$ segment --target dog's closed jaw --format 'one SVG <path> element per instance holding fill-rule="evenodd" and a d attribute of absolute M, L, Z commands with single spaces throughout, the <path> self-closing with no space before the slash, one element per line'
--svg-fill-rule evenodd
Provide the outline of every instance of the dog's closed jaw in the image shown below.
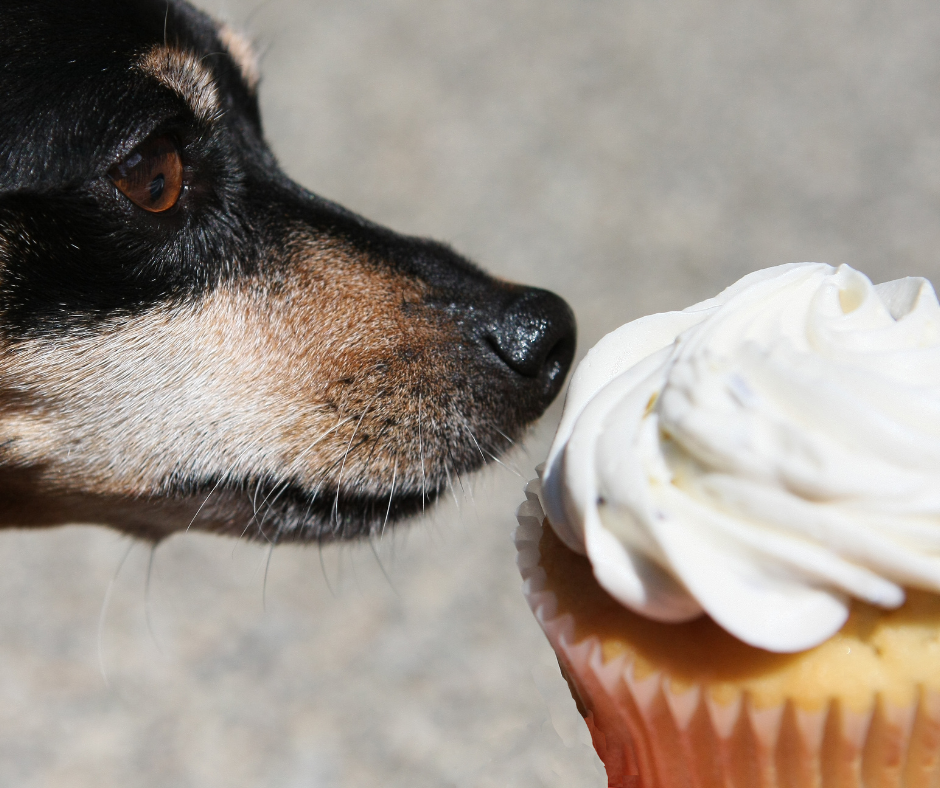
<path fill-rule="evenodd" d="M 493 280 L 442 244 L 395 235 L 301 189 L 282 176 L 260 138 L 250 56 L 233 37 L 184 5 L 132 2 L 139 34 L 121 30 L 110 73 L 120 68 L 132 106 L 97 108 L 110 116 L 88 122 L 117 132 L 68 165 L 73 177 L 26 169 L 19 180 L 0 187 L 0 523 L 38 525 L 79 520 L 105 522 L 153 539 L 188 526 L 280 540 L 341 538 L 377 532 L 399 517 L 421 510 L 460 474 L 499 454 L 557 395 L 574 352 L 574 322 L 567 304 L 549 293 Z M 178 146 L 185 169 L 185 187 L 173 209 L 151 213 L 128 200 L 109 179 L 107 171 L 156 134 Z M 30 143 L 12 135 L 7 148 L 28 159 Z M 90 35 L 79 23 L 95 16 L 84 8 L 71 23 L 77 37 Z M 11 18 L 22 25 L 32 18 L 23 5 Z"/>

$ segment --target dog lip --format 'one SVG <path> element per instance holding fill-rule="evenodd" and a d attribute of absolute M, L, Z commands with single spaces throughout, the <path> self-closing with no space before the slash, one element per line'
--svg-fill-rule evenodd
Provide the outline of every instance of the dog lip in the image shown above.
<path fill-rule="evenodd" d="M 202 504 L 193 519 L 194 527 L 232 534 L 248 539 L 273 543 L 298 542 L 326 542 L 378 536 L 401 521 L 421 514 L 432 507 L 443 491 L 438 486 L 429 486 L 424 491 L 390 492 L 376 494 L 338 491 L 334 486 L 315 490 L 301 483 L 273 479 L 262 483 L 232 480 L 219 483 L 210 479 L 201 483 L 184 485 L 184 489 L 177 492 L 177 496 Z M 215 502 L 204 505 L 210 492 Z M 223 513 L 220 522 L 212 525 L 219 512 Z M 252 499 L 263 503 L 256 506 Z"/>

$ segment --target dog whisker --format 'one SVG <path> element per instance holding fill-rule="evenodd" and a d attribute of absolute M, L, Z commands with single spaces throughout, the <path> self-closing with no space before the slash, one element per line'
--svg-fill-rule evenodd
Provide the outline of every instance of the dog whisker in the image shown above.
<path fill-rule="evenodd" d="M 511 447 L 516 445 L 516 441 L 515 441 L 504 433 L 503 431 L 498 428 L 494 427 L 493 429 L 502 437 L 503 437 Z"/>
<path fill-rule="evenodd" d="M 323 557 L 323 545 L 321 541 L 318 541 L 318 551 L 319 561 L 324 580 L 330 594 L 335 600 L 336 594 L 330 582 Z"/>
<path fill-rule="evenodd" d="M 349 416 L 342 419 L 319 435 L 316 439 L 306 445 L 303 450 L 293 457 L 292 464 L 296 464 L 300 460 L 307 456 L 315 447 L 327 437 L 346 424 L 353 420 L 355 416 Z"/>
<path fill-rule="evenodd" d="M 163 655 L 163 651 L 159 641 L 156 636 L 152 622 L 150 598 L 151 582 L 156 550 L 158 542 L 150 545 L 150 551 L 146 573 L 144 598 L 145 616 L 148 631 L 159 653 Z"/>
<path fill-rule="evenodd" d="M 354 451 L 367 443 L 369 439 L 365 438 L 359 441 L 356 445 L 344 451 L 342 456 L 338 457 L 328 466 L 321 470 L 318 475 L 320 480 L 317 489 L 321 488 L 324 482 L 328 480 L 335 469 L 343 465 L 350 451 Z M 331 517 L 338 532 L 339 526 L 338 495 L 331 510 Z"/>
<path fill-rule="evenodd" d="M 276 542 L 276 538 L 278 531 L 275 532 L 275 539 L 269 538 L 263 527 L 265 519 L 272 510 L 273 505 L 280 496 L 286 490 L 290 483 L 290 479 L 286 478 L 280 483 L 274 486 L 271 491 L 267 494 L 262 502 L 261 506 L 266 507 L 259 520 L 256 512 L 249 524 L 254 521 L 261 536 L 272 545 Z M 268 504 L 269 500 L 276 490 L 277 492 Z"/>
<path fill-rule="evenodd" d="M 471 484 L 468 482 L 465 486 L 461 476 L 458 472 L 457 476 L 458 482 L 465 499 L 470 501 L 471 507 L 475 507 L 475 500 Z"/>
<path fill-rule="evenodd" d="M 458 414 L 460 422 L 485 462 L 487 461 L 487 456 L 492 460 L 504 468 L 508 471 L 521 478 L 522 474 L 517 469 L 511 468 L 507 465 L 497 456 L 488 450 L 484 450 L 478 441 L 468 423 L 462 415 Z"/>
<path fill-rule="evenodd" d="M 450 472 L 448 467 L 445 463 L 444 467 L 446 478 L 447 485 L 449 486 L 454 502 L 459 514 L 460 512 L 460 505 L 457 497 L 455 488 L 451 479 Z"/>
<path fill-rule="evenodd" d="M 99 667 L 105 686 L 110 689 L 110 687 L 103 656 L 103 632 L 107 614 L 114 586 L 119 575 L 127 559 L 136 543 L 131 541 L 120 560 L 113 576 L 109 581 L 102 603 L 102 606 L 100 611 L 97 632 L 97 648 Z"/>
<path fill-rule="evenodd" d="M 290 484 L 290 477 L 272 488 L 262 500 L 260 505 L 256 502 L 265 479 L 259 477 L 255 484 L 251 499 L 253 513 L 240 534 L 240 538 L 244 537 L 253 523 L 257 524 L 259 534 L 268 542 L 272 541 L 263 530 L 263 521 L 272 510 L 273 504 Z M 352 421 L 354 417 L 346 417 L 322 433 L 293 458 L 293 464 L 301 459 L 313 449 L 318 444 L 331 434 L 348 422 Z M 310 505 L 304 519 L 308 516 L 319 487 L 318 486 L 311 499 Z M 261 522 L 257 521 L 261 507 L 266 507 Z M 328 470 L 332 470 L 341 461 L 337 460 Z M 276 496 L 273 500 L 269 501 L 272 495 Z"/>
<path fill-rule="evenodd" d="M 393 593 L 401 600 L 401 596 L 386 569 L 379 555 L 374 543 L 371 534 L 368 538 L 369 545 L 381 571 Z"/>
<path fill-rule="evenodd" d="M 215 56 L 224 56 L 228 54 L 227 52 L 223 51 L 216 51 L 214 52 L 210 52 L 205 54 L 200 57 L 199 61 L 200 63 L 204 62 L 207 58 Z"/>
<path fill-rule="evenodd" d="M 188 532 L 204 507 L 214 492 L 218 489 L 225 477 L 223 474 L 219 478 L 193 516 L 185 530 Z"/>
<path fill-rule="evenodd" d="M 312 493 L 309 497 L 308 505 L 303 518 L 301 521 L 301 528 L 307 527 L 308 520 L 310 513 L 318 495 L 322 485 L 322 480 L 314 489 Z"/>
<path fill-rule="evenodd" d="M 253 513 L 247 522 L 239 537 L 243 538 L 253 524 L 255 524 L 259 533 L 267 541 L 271 542 L 263 530 L 262 525 L 258 520 L 258 508 L 255 503 L 255 500 L 262 484 L 263 480 L 259 478 L 255 487 L 255 493 L 252 501 Z M 238 541 L 233 547 L 233 557 L 238 544 Z"/>
<path fill-rule="evenodd" d="M 272 541 L 269 547 L 264 570 L 262 593 L 262 608 L 266 613 L 266 590 L 269 570 L 273 553 L 275 542 Z"/>
<path fill-rule="evenodd" d="M 270 544 L 274 544 L 272 540 L 264 530 L 262 522 L 256 522 L 256 528 L 259 534 L 264 540 Z"/>
<path fill-rule="evenodd" d="M 500 457 L 488 448 L 480 446 L 484 452 L 495 462 L 518 477 L 522 477 L 523 475 L 516 465 L 507 458 L 503 457 Z"/>
<path fill-rule="evenodd" d="M 258 508 L 257 503 L 257 497 L 260 491 L 261 483 L 260 477 L 256 482 L 255 488 L 251 500 L 252 501 L 253 517 L 257 517 Z M 247 525 L 246 528 L 247 531 Z"/>
<path fill-rule="evenodd" d="M 465 418 L 459 412 L 457 415 L 464 429 L 472 441 L 484 462 L 486 462 L 486 455 L 483 451 L 478 442 Z"/>
<path fill-rule="evenodd" d="M 514 448 L 521 448 L 526 457 L 531 460 L 531 454 L 528 448 L 524 442 L 518 442 L 512 439 L 497 427 L 493 427 L 494 431 L 507 441 L 508 445 Z"/>
<path fill-rule="evenodd" d="M 338 506 L 341 493 L 343 477 L 345 469 L 346 462 L 356 436 L 364 418 L 365 418 L 374 402 L 380 394 L 376 394 L 368 404 L 359 418 L 348 442 L 346 451 L 343 457 L 342 463 L 338 477 L 336 496 L 334 503 L 334 511 L 336 515 L 338 526 Z"/>
<path fill-rule="evenodd" d="M 287 488 L 290 483 L 290 479 L 286 479 L 280 484 L 275 486 L 262 502 L 262 506 L 266 506 L 265 512 L 262 515 L 261 522 L 263 523 L 264 520 L 271 511 L 274 504 Z M 272 499 L 271 496 L 278 489 L 277 493 Z"/>
<path fill-rule="evenodd" d="M 391 427 L 391 424 L 386 423 L 379 432 L 372 440 L 372 446 L 365 460 L 364 473 L 368 472 L 369 469 L 376 450 L 381 444 L 383 438 Z"/>
<path fill-rule="evenodd" d="M 380 535 L 384 536 L 386 527 L 388 522 L 389 516 L 394 495 L 398 464 L 396 460 L 393 470 L 392 481 L 389 496 L 388 504 Z"/>
<path fill-rule="evenodd" d="M 240 534 L 238 538 L 244 538 L 244 537 L 253 523 L 256 521 L 257 511 L 255 511 L 253 515 L 248 520 L 244 528 Z M 237 541 L 233 547 L 232 555 L 234 558 L 235 551 L 238 545 Z"/>
<path fill-rule="evenodd" d="M 508 465 L 496 456 L 487 450 L 483 450 L 485 454 L 489 456 L 493 461 L 517 477 L 522 478 L 522 474 L 514 467 Z"/>
<path fill-rule="evenodd" d="M 460 486 L 461 492 L 465 500 L 467 500 L 467 492 L 464 486 L 462 477 L 459 472 L 455 468 L 455 475 L 457 479 L 458 485 Z"/>

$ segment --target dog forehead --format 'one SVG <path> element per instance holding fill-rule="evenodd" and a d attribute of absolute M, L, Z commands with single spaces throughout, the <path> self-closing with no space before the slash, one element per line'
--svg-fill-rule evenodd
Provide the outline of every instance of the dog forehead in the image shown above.
<path fill-rule="evenodd" d="M 84 179 L 106 169 L 123 142 L 150 129 L 163 118 L 179 114 L 183 103 L 200 121 L 217 117 L 220 94 L 225 97 L 226 108 L 257 115 L 253 89 L 244 76 L 247 50 L 239 50 L 239 61 L 222 39 L 220 27 L 207 16 L 185 3 L 162 0 L 99 0 L 93 3 L 76 3 L 69 0 L 16 0 L 4 4 L 0 21 L 0 94 L 4 96 L 4 112 L 0 114 L 0 194 L 25 188 L 54 186 Z"/>

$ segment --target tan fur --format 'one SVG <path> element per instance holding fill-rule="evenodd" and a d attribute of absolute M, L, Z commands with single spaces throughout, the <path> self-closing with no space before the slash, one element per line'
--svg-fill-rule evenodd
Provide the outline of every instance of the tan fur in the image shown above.
<path fill-rule="evenodd" d="M 251 91 L 255 91 L 259 82 L 260 75 L 257 56 L 250 41 L 241 34 L 226 24 L 221 24 L 218 33 L 220 39 L 239 68 L 246 83 Z"/>
<path fill-rule="evenodd" d="M 210 70 L 203 65 L 195 55 L 170 47 L 157 45 L 150 50 L 139 60 L 139 68 L 147 75 L 158 80 L 171 89 L 187 102 L 196 117 L 205 122 L 209 122 L 217 118 L 221 112 L 218 92 Z"/>
<path fill-rule="evenodd" d="M 344 487 L 386 496 L 393 481 L 397 491 L 419 492 L 448 462 L 448 442 L 441 429 L 453 429 L 454 418 L 431 385 L 443 386 L 450 373 L 442 348 L 454 338 L 422 311 L 423 284 L 374 268 L 337 242 L 319 243 L 301 237 L 296 240 L 298 263 L 289 281 L 274 288 L 262 278 L 225 285 L 190 306 L 165 307 L 63 340 L 31 339 L 0 352 L 0 458 L 4 467 L 29 476 L 30 499 L 7 501 L 8 515 L 24 525 L 47 495 L 60 497 L 80 516 L 87 496 L 117 504 L 162 494 L 166 478 L 292 478 L 310 489 Z M 181 503 L 158 504 L 167 532 L 181 526 L 166 510 Z M 200 527 L 237 530 L 238 524 L 200 521 Z M 212 517 L 212 506 L 200 511 L 201 521 Z M 183 506 L 180 517 L 188 518 L 194 511 Z"/>

